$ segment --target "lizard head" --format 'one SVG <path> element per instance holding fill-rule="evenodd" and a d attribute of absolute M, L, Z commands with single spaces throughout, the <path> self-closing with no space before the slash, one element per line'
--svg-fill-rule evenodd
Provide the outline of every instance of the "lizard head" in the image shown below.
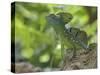
<path fill-rule="evenodd" d="M 64 25 L 63 21 L 57 16 L 54 14 L 50 14 L 47 16 L 46 17 L 47 22 L 51 25 L 55 25 L 53 26 L 57 25 L 55 26 L 60 25 Z"/>
<path fill-rule="evenodd" d="M 72 20 L 73 16 L 69 13 L 65 12 L 67 13 L 63 12 L 60 12 L 56 14 L 50 14 L 47 16 L 46 17 L 47 22 L 51 24 L 52 25 L 64 25 L 68 23 Z"/>
<path fill-rule="evenodd" d="M 61 12 L 57 13 L 57 16 L 62 19 L 65 24 L 69 23 L 73 18 L 72 14 L 71 14 L 67 12 Z"/>

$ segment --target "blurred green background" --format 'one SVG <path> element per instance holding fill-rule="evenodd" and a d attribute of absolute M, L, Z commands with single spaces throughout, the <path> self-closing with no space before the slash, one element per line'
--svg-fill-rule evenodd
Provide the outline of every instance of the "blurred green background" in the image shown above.
<path fill-rule="evenodd" d="M 35 66 L 42 67 L 40 68 L 50 67 L 51 62 L 51 60 L 53 64 L 52 66 L 53 68 L 57 68 L 61 60 L 61 52 L 60 48 L 61 46 L 60 42 L 57 42 L 56 39 L 57 41 L 54 30 L 46 24 L 46 19 L 45 17 L 51 13 L 63 12 L 68 12 L 72 14 L 73 16 L 73 17 L 72 21 L 68 24 L 74 27 L 77 27 L 87 32 L 89 39 L 89 43 L 96 42 L 97 42 L 97 7 L 82 6 L 70 5 L 52 4 L 35 3 L 15 2 L 15 15 L 14 16 L 13 10 L 12 11 L 12 33 L 14 34 L 14 27 L 15 29 L 15 43 L 16 61 L 20 59 L 22 57 L 26 59 Z M 11 35 L 13 36 L 12 41 L 14 41 L 14 35 Z M 13 9 L 14 7 L 12 5 L 12 8 Z M 53 60 L 52 58 L 53 56 Z"/>

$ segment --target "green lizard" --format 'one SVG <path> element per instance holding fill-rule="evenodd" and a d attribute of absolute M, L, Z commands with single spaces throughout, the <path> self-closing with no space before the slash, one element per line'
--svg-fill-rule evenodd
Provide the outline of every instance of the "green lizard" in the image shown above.
<path fill-rule="evenodd" d="M 65 47 L 70 48 L 72 48 L 75 52 L 76 47 L 80 47 L 85 49 L 89 48 L 87 46 L 88 41 L 87 43 L 87 36 L 85 32 L 80 30 L 80 29 L 72 27 L 67 28 L 66 29 L 65 24 L 67 24 L 71 21 L 73 17 L 70 13 L 65 12 L 61 12 L 56 14 L 51 14 L 46 17 L 47 23 L 53 27 L 56 33 L 61 41 L 61 54 L 64 61 L 64 51 Z"/>

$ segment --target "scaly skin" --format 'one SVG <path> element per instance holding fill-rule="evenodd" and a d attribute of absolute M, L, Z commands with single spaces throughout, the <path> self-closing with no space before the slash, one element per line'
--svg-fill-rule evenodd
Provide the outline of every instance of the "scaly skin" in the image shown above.
<path fill-rule="evenodd" d="M 64 62 L 64 51 L 65 47 L 74 49 L 74 53 L 77 47 L 80 48 L 88 49 L 86 48 L 88 48 L 87 45 L 88 41 L 87 43 L 88 38 L 87 40 L 87 36 L 86 32 L 80 30 L 80 29 L 72 27 L 68 28 L 65 27 L 65 24 L 67 24 L 71 21 L 73 17 L 70 13 L 61 12 L 57 14 L 51 14 L 46 17 L 47 23 L 54 28 L 55 31 L 61 41 L 61 54 Z"/>

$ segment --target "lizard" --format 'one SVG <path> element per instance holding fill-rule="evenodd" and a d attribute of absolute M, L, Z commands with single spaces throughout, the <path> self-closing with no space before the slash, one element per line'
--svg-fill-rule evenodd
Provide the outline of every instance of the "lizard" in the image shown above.
<path fill-rule="evenodd" d="M 61 41 L 61 53 L 63 61 L 64 64 L 64 58 L 65 60 L 64 56 L 65 58 L 64 53 L 64 47 L 67 46 L 68 48 L 72 48 L 74 52 L 73 57 L 75 53 L 75 48 L 78 46 L 85 49 L 88 49 L 87 43 L 88 45 L 87 39 L 88 41 L 86 32 L 83 31 L 77 28 L 71 27 L 66 28 L 65 25 L 69 23 L 73 18 L 72 14 L 71 14 L 67 12 L 60 12 L 56 14 L 50 14 L 47 16 L 46 17 L 47 23 L 52 27 L 53 27 L 56 33 Z"/>

